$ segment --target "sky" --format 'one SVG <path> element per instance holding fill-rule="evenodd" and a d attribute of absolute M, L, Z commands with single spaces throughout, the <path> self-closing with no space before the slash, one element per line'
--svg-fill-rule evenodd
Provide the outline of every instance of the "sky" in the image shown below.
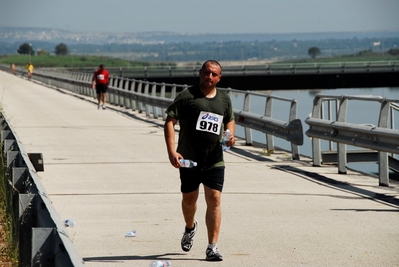
<path fill-rule="evenodd" d="M 0 26 L 53 28 L 57 29 L 82 32 L 123 32 L 130 33 L 163 31 L 186 34 L 225 33 L 302 33 L 325 32 L 384 31 L 399 31 L 399 0 L 61 0 L 0 0 Z"/>

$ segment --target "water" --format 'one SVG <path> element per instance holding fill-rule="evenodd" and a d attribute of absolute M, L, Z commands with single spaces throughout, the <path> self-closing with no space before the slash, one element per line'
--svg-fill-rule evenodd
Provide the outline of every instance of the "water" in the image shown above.
<path fill-rule="evenodd" d="M 311 139 L 305 135 L 305 133 L 310 127 L 304 122 L 308 118 L 312 111 L 314 98 L 318 93 L 332 95 L 367 95 L 380 96 L 390 98 L 399 99 L 399 87 L 388 88 L 387 86 L 381 88 L 348 88 L 336 89 L 314 90 L 281 90 L 258 92 L 290 99 L 296 99 L 298 103 L 297 114 L 297 118 L 301 120 L 304 132 L 304 143 L 300 148 L 300 154 L 308 157 L 312 157 L 312 148 Z M 351 100 L 348 106 L 347 119 L 347 123 L 368 124 L 378 125 L 378 118 L 381 105 L 377 102 L 371 102 Z M 279 120 L 288 121 L 289 111 L 289 104 L 281 101 L 273 101 L 272 117 Z M 250 113 L 263 115 L 265 108 L 265 98 L 261 97 L 251 97 Z M 369 173 L 378 174 L 378 165 L 375 163 L 348 163 L 348 167 L 358 170 L 361 170 Z M 275 146 L 290 151 L 291 147 L 289 141 L 274 137 Z M 233 108 L 242 110 L 243 106 L 243 99 L 242 95 L 232 95 Z M 265 134 L 257 131 L 253 131 L 253 140 L 262 143 L 266 143 Z M 244 137 L 244 130 L 242 126 L 237 126 L 236 136 Z M 395 114 L 394 119 L 394 128 L 399 130 L 399 114 Z M 328 141 L 321 141 L 323 151 L 328 149 Z M 356 147 L 348 146 L 348 150 Z"/>

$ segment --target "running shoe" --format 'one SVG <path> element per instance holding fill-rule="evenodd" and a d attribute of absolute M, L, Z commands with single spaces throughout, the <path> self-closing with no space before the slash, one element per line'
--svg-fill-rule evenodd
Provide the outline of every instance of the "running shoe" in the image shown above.
<path fill-rule="evenodd" d="M 219 253 L 217 248 L 212 249 L 208 247 L 206 251 L 206 260 L 209 261 L 222 261 L 223 259 L 222 255 Z"/>
<path fill-rule="evenodd" d="M 190 230 L 186 230 L 188 229 L 186 228 L 181 241 L 181 246 L 183 251 L 188 252 L 192 248 L 194 240 L 193 241 L 194 234 L 195 236 L 197 229 L 198 223 L 195 219 L 194 224 L 194 229 Z"/>

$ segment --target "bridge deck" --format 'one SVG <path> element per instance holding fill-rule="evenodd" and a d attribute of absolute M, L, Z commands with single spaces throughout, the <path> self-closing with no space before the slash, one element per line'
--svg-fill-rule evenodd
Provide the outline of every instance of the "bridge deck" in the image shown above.
<path fill-rule="evenodd" d="M 43 184 L 61 218 L 75 220 L 76 226 L 67 230 L 86 266 L 148 266 L 152 259 L 165 259 L 171 261 L 172 266 L 205 266 L 206 230 L 204 221 L 205 205 L 202 193 L 199 200 L 198 213 L 199 228 L 193 249 L 187 254 L 179 248 L 184 223 L 181 215 L 178 171 L 169 165 L 163 138 L 162 121 L 149 119 L 142 114 L 112 106 L 105 110 L 98 110 L 94 99 L 47 87 L 0 71 L 1 106 L 27 152 L 44 154 L 44 172 L 39 173 Z M 289 154 L 282 151 L 270 156 L 262 155 L 260 149 L 239 144 L 226 154 L 227 174 L 222 203 L 223 216 L 219 247 L 224 259 L 218 266 L 396 266 L 399 261 L 399 186 L 393 182 L 391 187 L 378 187 L 378 179 L 350 171 L 347 175 L 338 175 L 336 167 L 312 168 L 310 160 L 292 161 Z M 132 228 L 137 231 L 137 237 L 124 237 Z"/>

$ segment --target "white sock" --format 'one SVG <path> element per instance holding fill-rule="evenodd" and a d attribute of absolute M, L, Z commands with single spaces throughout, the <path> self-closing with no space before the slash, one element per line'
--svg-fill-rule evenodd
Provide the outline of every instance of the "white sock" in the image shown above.
<path fill-rule="evenodd" d="M 212 249 L 213 250 L 217 248 L 217 243 L 213 243 L 215 244 L 208 244 L 208 248 Z"/>

